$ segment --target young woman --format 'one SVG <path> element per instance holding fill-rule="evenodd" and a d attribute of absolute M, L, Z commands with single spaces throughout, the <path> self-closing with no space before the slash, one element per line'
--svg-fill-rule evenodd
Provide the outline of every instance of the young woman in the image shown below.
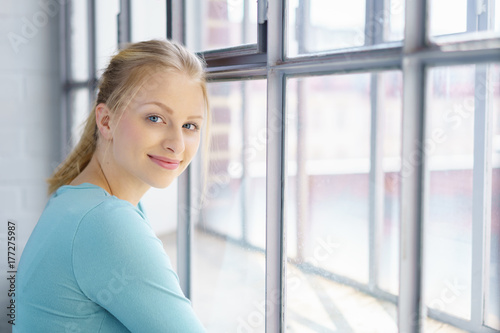
<path fill-rule="evenodd" d="M 205 332 L 180 288 L 178 279 L 159 240 L 154 234 L 140 205 L 140 199 L 150 187 L 164 188 L 182 173 L 195 155 L 200 143 L 201 130 L 208 121 L 208 105 L 203 64 L 197 57 L 178 44 L 165 41 L 148 41 L 130 45 L 113 57 L 101 80 L 96 104 L 87 121 L 82 138 L 74 150 L 49 179 L 50 198 L 25 248 L 18 268 L 16 302 L 17 318 L 14 332 Z"/>

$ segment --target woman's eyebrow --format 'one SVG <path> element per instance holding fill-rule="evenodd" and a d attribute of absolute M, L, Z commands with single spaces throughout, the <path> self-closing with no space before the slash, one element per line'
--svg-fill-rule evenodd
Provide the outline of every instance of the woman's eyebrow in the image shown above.
<path fill-rule="evenodd" d="M 151 104 L 156 105 L 163 109 L 168 113 L 171 114 L 173 113 L 173 110 L 171 108 L 164 104 L 160 102 L 156 101 L 152 101 L 150 102 L 145 102 L 144 105 L 146 105 Z"/>
<path fill-rule="evenodd" d="M 197 119 L 204 120 L 204 117 L 200 115 L 195 115 L 187 117 L 187 119 Z"/>
<path fill-rule="evenodd" d="M 167 112 L 167 113 L 171 115 L 173 113 L 173 109 L 166 105 L 160 102 L 156 101 L 152 101 L 150 102 L 146 102 L 142 105 L 147 105 L 151 104 L 159 106 L 159 107 Z M 201 115 L 194 115 L 186 117 L 189 119 L 199 119 L 204 120 L 204 117 Z"/>

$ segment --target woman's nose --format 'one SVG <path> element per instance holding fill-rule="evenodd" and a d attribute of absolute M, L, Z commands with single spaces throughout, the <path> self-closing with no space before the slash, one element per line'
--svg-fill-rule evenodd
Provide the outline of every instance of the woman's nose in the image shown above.
<path fill-rule="evenodd" d="M 185 147 L 184 138 L 183 134 L 182 129 L 176 129 L 170 128 L 167 133 L 164 140 L 163 145 L 164 149 L 168 150 L 175 154 L 180 154 L 184 151 Z"/>

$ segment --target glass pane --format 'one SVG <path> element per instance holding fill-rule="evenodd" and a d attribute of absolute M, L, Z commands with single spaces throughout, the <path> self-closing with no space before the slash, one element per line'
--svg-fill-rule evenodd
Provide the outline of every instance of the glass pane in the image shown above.
<path fill-rule="evenodd" d="M 86 120 L 88 116 L 90 111 L 89 98 L 89 93 L 88 89 L 78 89 L 70 91 L 69 95 L 69 99 L 71 130 L 71 144 L 72 149 L 78 143 L 82 135 Z"/>
<path fill-rule="evenodd" d="M 209 173 L 206 180 L 207 184 L 206 195 L 208 200 L 202 214 L 203 227 L 224 235 L 240 240 L 243 236 L 243 223 L 242 219 L 243 203 L 243 174 L 242 170 L 244 145 L 242 103 L 242 82 L 230 82 L 228 83 L 213 83 L 208 86 L 213 117 L 211 129 L 211 143 L 213 150 L 210 155 Z"/>
<path fill-rule="evenodd" d="M 288 163 L 289 169 L 288 179 L 291 198 L 296 198 L 290 206 L 290 219 L 294 214 L 297 218 L 288 222 L 290 239 L 296 238 L 297 248 L 289 247 L 289 256 L 295 252 L 293 257 L 300 262 L 313 261 L 315 246 L 329 237 L 331 242 L 343 244 L 335 250 L 335 255 L 316 264 L 320 267 L 361 282 L 368 282 L 368 208 L 370 156 L 370 73 L 344 76 L 327 76 L 288 80 L 287 109 L 289 119 L 295 119 L 294 126 L 290 126 L 289 138 L 295 137 L 297 141 L 295 148 L 290 141 Z"/>
<path fill-rule="evenodd" d="M 372 10 L 367 5 L 365 0 L 342 1 L 338 0 L 288 0 L 288 23 L 286 31 L 287 55 L 291 57 L 299 55 L 378 44 L 384 42 L 402 40 L 404 31 L 404 0 L 377 1 L 381 7 Z"/>
<path fill-rule="evenodd" d="M 429 0 L 429 31 L 431 36 L 443 35 L 459 33 L 463 33 L 467 31 L 467 0 Z M 450 8 L 453 8 L 453 15 L 449 15 Z M 446 14 L 447 19 L 443 21 L 443 19 Z"/>
<path fill-rule="evenodd" d="M 497 1 L 497 5 L 495 6 L 494 21 L 493 25 L 494 27 L 494 31 L 496 32 L 500 32 L 500 6 Z"/>
<path fill-rule="evenodd" d="M 243 83 L 243 96 L 242 107 L 244 114 L 244 135 L 245 139 L 244 146 L 244 183 L 245 189 L 244 207 L 245 211 L 243 216 L 246 215 L 245 234 L 249 243 L 261 249 L 265 249 L 266 219 L 266 203 L 265 199 L 266 187 L 266 139 L 267 135 L 266 124 L 266 112 L 262 111 L 267 109 L 266 98 L 263 97 L 267 94 L 265 81 L 249 81 Z M 255 98 L 255 96 L 260 96 L 260 98 Z"/>
<path fill-rule="evenodd" d="M 142 198 L 141 202 L 148 218 L 151 227 L 156 235 L 162 242 L 165 250 L 172 264 L 174 270 L 177 270 L 177 220 L 178 184 L 176 179 L 168 188 L 164 189 L 151 188 Z"/>
<path fill-rule="evenodd" d="M 288 130 L 286 214 L 287 220 L 287 249 L 290 262 L 287 267 L 287 307 L 288 329 L 294 332 L 396 332 L 396 305 L 375 298 L 359 290 L 368 290 L 369 244 L 370 145 L 372 88 L 379 100 L 377 106 L 384 121 L 382 147 L 385 179 L 397 180 L 400 169 L 399 157 L 401 109 L 401 73 L 390 72 L 378 74 L 365 73 L 288 79 L 286 96 Z M 380 276 L 384 284 L 397 283 L 397 269 L 394 265 L 394 258 L 398 256 L 397 239 L 398 207 L 394 211 L 387 209 L 384 221 L 380 221 L 388 231 L 381 240 L 388 243 L 382 250 L 381 266 L 389 270 Z M 388 185 L 384 192 L 386 206 L 399 206 L 399 192 Z M 365 286 L 359 289 L 342 284 L 338 281 Z"/>
<path fill-rule="evenodd" d="M 71 71 L 70 76 L 73 81 L 85 81 L 89 78 L 88 55 L 88 14 L 87 1 L 72 1 L 70 6 L 71 8 L 71 16 L 70 20 L 71 28 L 70 42 L 71 52 Z"/>
<path fill-rule="evenodd" d="M 266 107 L 266 80 L 211 83 L 208 86 L 213 117 L 211 128 L 212 145 L 209 170 L 206 182 L 206 189 L 201 196 L 204 200 L 199 221 L 195 226 L 193 243 L 194 253 L 192 273 L 193 285 L 193 304 L 203 323 L 209 332 L 264 332 L 265 316 L 265 226 L 265 205 Z"/>
<path fill-rule="evenodd" d="M 492 142 L 492 181 L 491 222 L 491 240 L 490 263 L 489 294 L 486 315 L 486 324 L 491 327 L 500 330 L 500 64 L 495 64 L 490 67 L 490 77 L 488 81 L 487 91 L 490 91 L 490 100 L 488 104 L 491 106 L 492 118 L 492 131 L 493 135 Z"/>
<path fill-rule="evenodd" d="M 194 51 L 204 51 L 257 43 L 257 0 L 187 0 L 186 4 L 187 26 L 186 30 L 187 36 L 187 46 Z"/>
<path fill-rule="evenodd" d="M 167 27 L 166 24 L 166 1 L 152 0 L 132 0 L 131 3 L 131 35 L 132 42 L 154 39 L 165 39 Z"/>
<path fill-rule="evenodd" d="M 117 42 L 118 38 L 117 17 L 119 10 L 119 0 L 109 0 L 105 1 L 96 1 L 96 31 L 99 33 L 96 33 L 96 64 L 99 78 L 100 76 L 107 66 L 112 55 L 114 54 L 118 47 Z"/>
<path fill-rule="evenodd" d="M 399 235 L 400 216 L 401 150 L 402 135 L 401 131 L 402 117 L 402 77 L 401 72 L 386 72 L 378 75 L 379 79 L 378 105 L 379 115 L 382 119 L 381 134 L 383 138 L 383 146 L 382 151 L 383 157 L 382 164 L 384 175 L 384 198 L 383 205 L 381 242 L 378 273 L 378 282 L 380 288 L 395 295 L 399 293 Z"/>
<path fill-rule="evenodd" d="M 429 35 L 432 39 L 436 37 L 453 36 L 461 39 L 470 38 L 477 38 L 481 33 L 483 37 L 489 35 L 491 36 L 500 34 L 500 0 L 478 1 L 456 0 L 429 0 Z M 449 15 L 452 8 L 454 15 Z"/>
<path fill-rule="evenodd" d="M 404 0 L 389 0 L 389 6 L 388 10 L 383 11 L 383 15 L 382 18 L 388 22 L 388 31 L 385 36 L 384 40 L 389 41 L 397 41 L 402 40 L 404 36 L 405 22 L 405 4 Z"/>
<path fill-rule="evenodd" d="M 426 158 L 427 195 L 426 202 L 426 215 L 424 221 L 424 272 L 425 286 L 424 295 L 428 307 L 466 319 L 470 319 L 471 286 L 472 224 L 474 137 L 474 94 L 475 70 L 474 65 L 464 66 L 433 68 L 428 71 L 426 108 L 427 126 L 426 140 L 422 148 Z"/>

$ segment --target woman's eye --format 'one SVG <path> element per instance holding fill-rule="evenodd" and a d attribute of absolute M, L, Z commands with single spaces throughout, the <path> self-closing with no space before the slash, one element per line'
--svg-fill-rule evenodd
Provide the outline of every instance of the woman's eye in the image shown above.
<path fill-rule="evenodd" d="M 159 116 L 153 115 L 152 116 L 148 116 L 148 119 L 152 122 L 157 123 L 161 121 L 161 118 Z"/>
<path fill-rule="evenodd" d="M 185 128 L 189 130 L 195 131 L 199 129 L 198 125 L 191 123 L 187 123 L 189 124 L 185 124 L 184 123 L 183 128 Z"/>

